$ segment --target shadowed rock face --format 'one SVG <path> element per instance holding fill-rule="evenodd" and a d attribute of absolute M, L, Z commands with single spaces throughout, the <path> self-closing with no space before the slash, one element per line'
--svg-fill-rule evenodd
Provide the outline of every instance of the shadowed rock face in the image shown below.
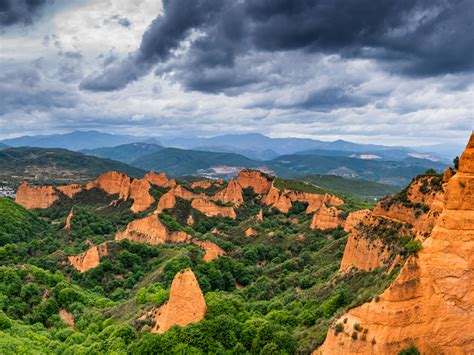
<path fill-rule="evenodd" d="M 233 207 L 221 206 L 211 201 L 202 198 L 199 198 L 192 200 L 191 206 L 207 216 L 212 217 L 220 216 L 218 217 L 228 217 L 234 219 L 236 218 L 236 214 Z"/>
<path fill-rule="evenodd" d="M 205 316 L 207 309 L 206 303 L 200 287 L 192 270 L 188 269 L 177 273 L 171 285 L 169 301 L 159 308 L 150 312 L 149 316 L 154 317 L 155 325 L 150 332 L 163 333 L 174 325 L 186 326 L 191 323 L 195 323 L 201 321 Z"/>
<path fill-rule="evenodd" d="M 237 181 L 242 188 L 252 188 L 256 194 L 267 194 L 272 186 L 272 180 L 268 178 L 263 174 L 256 170 L 245 169 L 240 172 L 238 176 Z"/>
<path fill-rule="evenodd" d="M 474 133 L 460 159 L 459 170 L 449 181 L 446 188 L 444 209 L 418 255 L 410 257 L 402 268 L 400 274 L 390 287 L 380 297 L 379 302 L 373 301 L 351 310 L 338 321 L 348 318 L 345 331 L 336 335 L 333 329 L 329 330 L 325 343 L 313 354 L 395 354 L 402 349 L 413 344 L 423 353 L 432 354 L 470 354 L 474 353 L 474 293 Z M 368 329 L 366 341 L 352 339 L 351 335 L 355 322 Z"/>

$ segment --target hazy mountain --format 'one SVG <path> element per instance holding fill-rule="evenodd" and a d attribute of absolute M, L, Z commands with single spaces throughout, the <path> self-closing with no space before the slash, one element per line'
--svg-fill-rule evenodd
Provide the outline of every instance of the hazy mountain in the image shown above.
<path fill-rule="evenodd" d="M 9 146 L 3 143 L 0 143 L 0 150 L 8 148 Z"/>
<path fill-rule="evenodd" d="M 421 146 L 412 148 L 421 153 L 431 152 L 439 155 L 450 161 L 455 157 L 461 155 L 465 147 L 464 145 L 455 143 L 448 143 L 444 144 L 439 144 L 427 146 Z"/>
<path fill-rule="evenodd" d="M 89 155 L 116 160 L 127 163 L 129 163 L 143 156 L 157 151 L 163 149 L 162 145 L 150 143 L 137 142 L 139 143 L 132 143 L 118 146 L 114 147 L 106 147 L 93 149 L 89 150 L 90 149 L 81 150 L 82 153 Z"/>
<path fill-rule="evenodd" d="M 165 172 L 172 176 L 178 176 L 196 174 L 210 168 L 229 167 L 257 167 L 262 165 L 262 163 L 245 157 L 241 155 L 233 153 L 224 153 L 178 149 L 174 148 L 165 148 L 155 152 L 141 157 L 130 164 L 146 170 L 154 170 L 160 172 Z"/>
<path fill-rule="evenodd" d="M 75 131 L 70 133 L 63 134 L 32 136 L 25 136 L 2 141 L 2 143 L 6 144 L 12 147 L 17 147 L 24 146 L 31 147 L 54 148 L 60 148 L 77 151 L 83 149 L 93 149 L 101 147 L 111 147 L 119 145 L 142 141 L 149 139 L 148 137 L 140 137 L 125 135 L 119 135 L 106 133 L 95 131 Z"/>

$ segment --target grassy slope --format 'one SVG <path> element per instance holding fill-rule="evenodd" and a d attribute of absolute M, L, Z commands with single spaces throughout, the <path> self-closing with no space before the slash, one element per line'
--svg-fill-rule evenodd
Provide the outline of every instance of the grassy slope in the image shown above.
<path fill-rule="evenodd" d="M 394 186 L 366 180 L 358 179 L 350 179 L 333 175 L 304 175 L 295 179 L 306 182 L 324 189 L 353 196 L 362 199 L 373 199 L 375 198 L 379 199 L 388 195 L 393 194 L 399 191 L 399 188 Z"/>

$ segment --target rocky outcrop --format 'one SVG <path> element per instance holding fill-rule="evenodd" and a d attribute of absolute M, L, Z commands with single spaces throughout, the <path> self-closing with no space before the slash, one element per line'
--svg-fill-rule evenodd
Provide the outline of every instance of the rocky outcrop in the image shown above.
<path fill-rule="evenodd" d="M 151 330 L 154 333 L 164 333 L 175 324 L 184 327 L 191 323 L 195 323 L 201 321 L 205 316 L 207 309 L 205 300 L 196 278 L 192 270 L 188 269 L 177 273 L 171 285 L 169 301 L 159 308 L 149 313 L 147 316 L 153 318 L 155 324 Z"/>
<path fill-rule="evenodd" d="M 263 222 L 263 212 L 261 208 L 257 216 L 257 222 Z"/>
<path fill-rule="evenodd" d="M 147 180 L 143 179 L 133 179 L 133 180 L 130 186 L 130 191 L 129 195 L 133 202 L 132 206 L 129 208 L 135 213 L 145 211 L 155 203 L 155 200 L 149 191 L 151 188 L 151 184 Z"/>
<path fill-rule="evenodd" d="M 128 199 L 130 192 L 130 186 L 131 182 L 129 177 L 121 172 L 111 171 L 103 174 L 93 181 L 86 184 L 86 189 L 99 188 L 103 190 L 110 195 L 118 195 L 119 199 L 126 200 Z"/>
<path fill-rule="evenodd" d="M 159 200 L 157 208 L 156 213 L 161 213 L 163 210 L 167 209 L 171 209 L 175 206 L 176 202 L 176 197 L 172 188 L 171 190 L 170 190 L 164 194 L 163 194 Z"/>
<path fill-rule="evenodd" d="M 199 194 L 197 194 L 193 192 L 188 190 L 182 186 L 181 185 L 177 185 L 173 190 L 176 197 L 177 197 L 190 201 L 194 199 L 208 199 L 208 196 L 203 193 Z"/>
<path fill-rule="evenodd" d="M 60 186 L 54 187 L 63 194 L 70 198 L 72 198 L 76 195 L 84 190 L 84 188 L 82 185 L 78 184 L 69 184 L 71 185 Z"/>
<path fill-rule="evenodd" d="M 343 225 L 344 221 L 339 218 L 339 215 L 343 212 L 333 207 L 327 207 L 324 203 L 314 214 L 310 224 L 310 229 L 319 229 L 324 230 L 333 229 Z"/>
<path fill-rule="evenodd" d="M 250 237 L 258 235 L 258 232 L 252 228 L 248 228 L 245 232 L 245 235 L 248 237 Z"/>
<path fill-rule="evenodd" d="M 361 210 L 352 212 L 348 215 L 344 224 L 344 231 L 349 232 L 359 223 L 371 215 L 371 211 L 367 209 L 363 210 Z"/>
<path fill-rule="evenodd" d="M 70 212 L 67 217 L 66 220 L 64 229 L 66 230 L 70 230 L 71 228 L 72 219 L 74 215 L 74 208 L 71 208 Z"/>
<path fill-rule="evenodd" d="M 410 257 L 402 268 L 399 275 L 393 283 L 378 299 L 351 310 L 338 321 L 347 318 L 346 330 L 336 335 L 334 331 L 330 330 L 323 345 L 313 353 L 318 354 L 396 354 L 403 348 L 415 345 L 421 353 L 432 354 L 474 354 L 474 328 L 472 320 L 474 316 L 474 133 L 460 160 L 458 172 L 449 181 L 446 188 L 444 208 L 433 229 L 429 238 L 424 241 L 422 250 L 415 256 Z M 350 335 L 355 323 L 367 329 L 367 341 L 352 339 Z"/>
<path fill-rule="evenodd" d="M 243 198 L 242 189 L 240 185 L 233 179 L 231 179 L 226 187 L 222 190 L 216 193 L 213 197 L 213 201 L 220 201 L 223 203 L 233 203 L 236 207 L 240 206 L 243 202 Z"/>
<path fill-rule="evenodd" d="M 211 261 L 218 258 L 220 256 L 225 254 L 225 251 L 216 244 L 210 241 L 205 241 L 194 239 L 193 238 L 192 244 L 193 244 L 199 247 L 205 251 L 205 254 L 203 258 L 204 261 Z"/>
<path fill-rule="evenodd" d="M 44 209 L 50 207 L 55 201 L 59 200 L 60 196 L 58 192 L 54 187 L 50 186 L 37 186 L 29 185 L 25 180 L 19 187 L 16 194 L 16 202 L 22 206 L 28 209 Z"/>
<path fill-rule="evenodd" d="M 81 273 L 99 266 L 101 257 L 108 255 L 108 249 L 107 242 L 101 244 L 97 246 L 93 246 L 85 252 L 75 256 L 68 256 L 69 263 Z"/>
<path fill-rule="evenodd" d="M 238 176 L 237 181 L 242 188 L 252 188 L 256 194 L 267 194 L 272 186 L 272 179 L 265 174 L 257 170 L 244 169 L 240 171 Z"/>
<path fill-rule="evenodd" d="M 233 208 L 228 206 L 221 206 L 211 201 L 201 198 L 196 199 L 192 200 L 191 206 L 205 215 L 209 217 L 227 217 L 233 219 L 235 219 L 237 216 Z"/>
<path fill-rule="evenodd" d="M 190 241 L 192 237 L 187 233 L 178 231 L 174 232 L 170 232 L 166 226 L 162 223 L 156 213 L 143 218 L 130 222 L 124 231 L 119 233 L 115 237 L 116 240 L 128 239 L 137 242 L 150 244 L 154 245 L 161 244 L 168 242 L 177 243 L 181 243 Z"/>
<path fill-rule="evenodd" d="M 271 207 L 276 209 L 283 213 L 288 213 L 292 206 L 292 201 L 285 192 L 282 192 L 272 185 L 268 193 L 263 197 L 262 202 L 267 205 L 271 206 Z"/>
<path fill-rule="evenodd" d="M 419 176 L 412 181 L 408 188 L 397 194 L 386 198 L 379 202 L 373 211 L 373 215 L 380 216 L 405 223 L 411 224 L 416 231 L 422 233 L 430 233 L 443 208 L 443 201 L 444 195 L 442 185 L 442 179 L 438 176 Z"/>
<path fill-rule="evenodd" d="M 195 181 L 191 183 L 191 188 L 196 189 L 194 188 L 208 189 L 213 185 L 213 181 L 211 180 L 198 180 L 200 181 Z"/>
<path fill-rule="evenodd" d="M 143 178 L 143 180 L 147 180 L 150 184 L 162 187 L 172 187 L 176 186 L 176 181 L 173 179 L 169 180 L 164 172 L 158 174 L 154 172 L 148 172 Z"/>

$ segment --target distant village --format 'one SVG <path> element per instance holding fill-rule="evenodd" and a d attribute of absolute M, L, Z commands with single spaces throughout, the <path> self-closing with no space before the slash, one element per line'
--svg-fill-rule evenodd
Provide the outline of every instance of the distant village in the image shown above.
<path fill-rule="evenodd" d="M 5 182 L 0 182 L 0 197 L 6 197 L 15 198 L 15 191 L 12 187 L 5 184 Z"/>

